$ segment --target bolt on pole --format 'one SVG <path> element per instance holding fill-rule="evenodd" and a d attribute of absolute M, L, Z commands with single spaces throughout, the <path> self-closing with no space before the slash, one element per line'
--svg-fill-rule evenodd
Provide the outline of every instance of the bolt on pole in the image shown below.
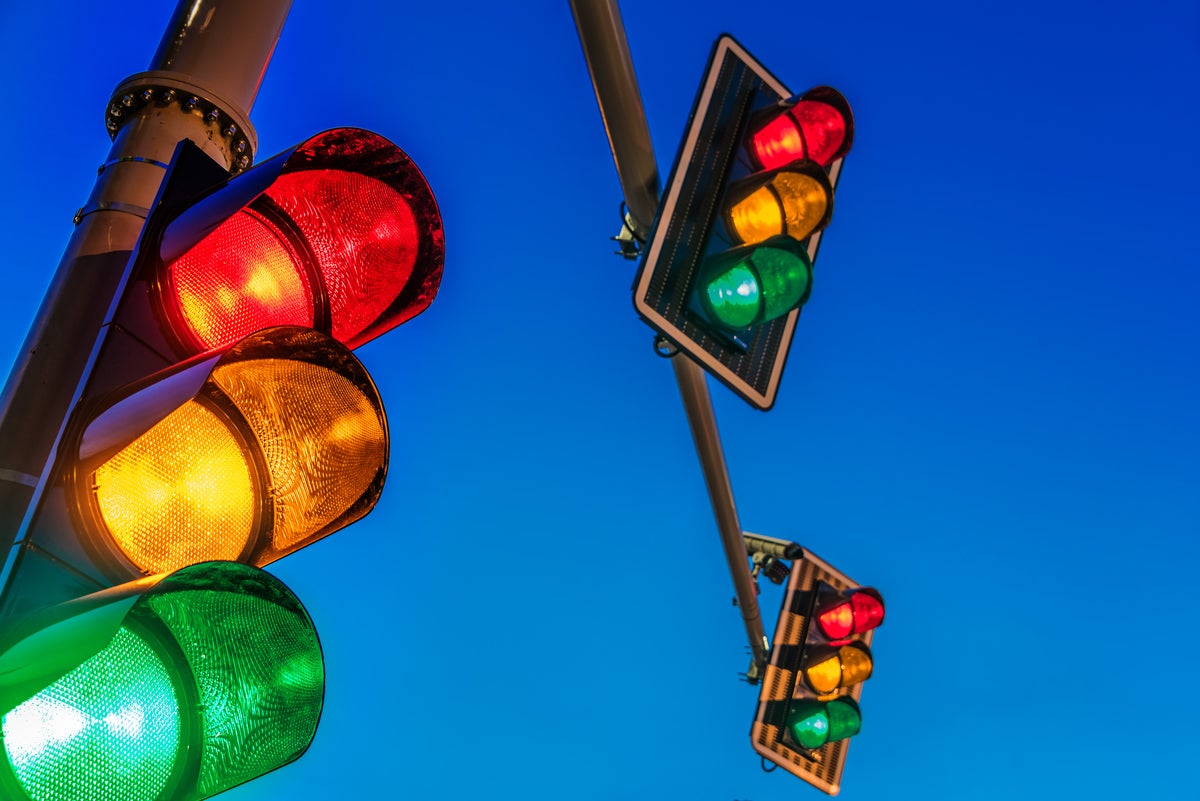
<path fill-rule="evenodd" d="M 657 166 L 621 16 L 615 0 L 570 0 L 580 40 L 636 234 L 644 239 L 657 212 L 660 188 Z M 769 651 L 724 456 L 703 370 L 689 358 L 676 354 L 671 360 L 705 479 L 751 649 L 752 661 L 746 679 L 755 684 L 767 662 Z"/>

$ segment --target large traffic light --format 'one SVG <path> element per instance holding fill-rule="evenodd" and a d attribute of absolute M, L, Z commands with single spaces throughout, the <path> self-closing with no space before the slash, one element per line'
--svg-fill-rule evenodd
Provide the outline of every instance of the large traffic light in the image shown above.
<path fill-rule="evenodd" d="M 315 732 L 323 694 L 323 663 L 312 623 L 286 587 L 257 569 L 365 516 L 380 497 L 388 463 L 388 426 L 378 390 L 351 350 L 425 310 L 438 292 L 444 253 L 440 213 L 425 179 L 400 148 L 372 132 L 345 128 L 327 131 L 233 178 L 188 140 L 181 140 L 113 298 L 96 298 L 110 309 L 94 341 L 79 344 L 92 353 L 66 419 L 40 421 L 58 428 L 54 460 L 39 483 L 9 559 L 0 612 L 0 797 L 22 801 L 173 801 L 206 798 L 285 764 L 305 751 Z"/>
<path fill-rule="evenodd" d="M 830 795 L 839 792 L 849 738 L 859 733 L 863 720 L 859 704 L 863 682 L 873 674 L 874 662 L 870 647 L 875 628 L 883 622 L 886 607 L 878 590 L 860 586 L 808 551 L 792 565 L 777 625 L 769 661 L 763 679 L 751 736 L 755 751 Z"/>
<path fill-rule="evenodd" d="M 231 562 L 210 562 L 130 583 L 43 611 L 6 639 L 0 653 L 0 796 L 11 801 L 187 801 L 211 796 L 297 759 L 312 742 L 323 705 L 324 673 L 320 646 L 312 622 L 294 595 L 276 579 L 255 568 Z"/>
<path fill-rule="evenodd" d="M 723 35 L 714 46 L 634 287 L 634 307 L 651 326 L 749 402 L 764 411 L 773 405 L 799 312 L 812 290 L 813 269 L 822 230 L 831 218 L 834 193 L 844 157 L 853 142 L 853 117 L 846 101 L 834 88 L 818 87 L 795 97 L 731 37 Z"/>
<path fill-rule="evenodd" d="M 0 610 L 7 617 L 129 580 L 217 558 L 262 566 L 364 516 L 381 493 L 388 457 L 387 427 L 381 399 L 368 374 L 349 350 L 422 312 L 436 295 L 445 251 L 437 203 L 419 170 L 397 146 L 370 131 L 345 128 L 327 131 L 233 178 L 188 141 L 181 142 L 126 272 L 119 298 L 95 348 L 94 364 L 61 438 L 57 464 L 19 546 Z"/>

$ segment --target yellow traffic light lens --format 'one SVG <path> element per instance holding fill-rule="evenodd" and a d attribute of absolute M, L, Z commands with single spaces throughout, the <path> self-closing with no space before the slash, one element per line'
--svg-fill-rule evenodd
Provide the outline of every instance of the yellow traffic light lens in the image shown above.
<path fill-rule="evenodd" d="M 839 648 L 838 656 L 841 663 L 842 678 L 841 685 L 847 687 L 864 681 L 872 675 L 873 663 L 870 653 L 865 646 L 858 646 L 856 643 Z"/>
<path fill-rule="evenodd" d="M 98 467 L 93 475 L 93 491 L 100 515 L 113 541 L 130 562 L 146 573 L 164 572 L 199 562 L 213 560 L 237 560 L 244 552 L 254 531 L 255 495 L 251 466 L 240 442 L 224 420 L 195 399 L 182 405 Z"/>
<path fill-rule="evenodd" d="M 386 462 L 387 438 L 384 421 L 372 398 L 344 376 L 319 365 L 295 360 L 269 358 L 230 363 L 215 369 L 211 380 L 225 392 L 247 421 L 264 454 L 275 512 L 270 545 L 277 553 L 289 551 L 345 514 L 367 491 Z"/>
<path fill-rule="evenodd" d="M 812 176 L 803 173 L 781 170 L 770 180 L 730 206 L 728 213 L 732 235 L 743 244 L 756 244 L 776 235 L 786 235 L 799 240 L 805 239 L 826 221 L 830 198 L 826 186 Z"/>
<path fill-rule="evenodd" d="M 870 677 L 873 667 L 873 662 L 869 649 L 861 643 L 854 642 L 833 650 L 826 648 L 817 649 L 811 656 L 811 662 L 804 667 L 804 676 L 810 687 L 820 695 L 827 695 L 841 689 L 860 683 Z"/>
<path fill-rule="evenodd" d="M 816 693 L 823 694 L 831 693 L 841 686 L 843 673 L 841 662 L 836 653 L 805 669 L 805 674 L 809 684 Z"/>

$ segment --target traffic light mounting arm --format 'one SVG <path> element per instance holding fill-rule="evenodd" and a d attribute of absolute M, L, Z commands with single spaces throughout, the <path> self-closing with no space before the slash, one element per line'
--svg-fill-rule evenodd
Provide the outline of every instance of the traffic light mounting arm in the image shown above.
<path fill-rule="evenodd" d="M 617 0 L 599 0 L 595 3 L 572 0 L 571 4 L 583 50 L 625 196 L 634 220 L 653 219 L 657 212 L 658 171 Z M 690 359 L 676 355 L 671 361 L 695 442 L 747 633 L 752 659 L 746 674 L 747 682 L 756 684 L 768 659 L 768 648 L 728 474 L 703 369 Z M 652 175 L 654 192 L 646 192 Z"/>

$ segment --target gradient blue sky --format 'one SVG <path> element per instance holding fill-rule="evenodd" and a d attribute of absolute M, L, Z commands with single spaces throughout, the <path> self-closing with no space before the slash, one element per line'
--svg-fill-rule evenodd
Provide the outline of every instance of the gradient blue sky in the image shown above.
<path fill-rule="evenodd" d="M 667 174 L 712 41 L 729 31 L 796 91 L 824 82 L 840 88 L 854 106 L 859 129 L 775 410 L 762 415 L 713 382 L 710 386 L 744 528 L 796 540 L 886 596 L 890 611 L 874 645 L 878 671 L 864 692 L 865 729 L 850 748 L 843 799 L 1186 798 L 1196 794 L 1196 561 L 1200 554 L 1199 232 L 1200 12 L 1194 2 L 1078 2 L 785 4 L 758 0 L 627 0 L 622 9 L 662 173 Z M 297 0 L 253 111 L 262 159 L 330 126 L 359 125 L 391 137 L 421 165 L 443 208 L 448 253 L 441 295 L 426 314 L 358 351 L 386 400 L 393 442 L 388 487 L 371 517 L 271 567 L 305 602 L 323 638 L 328 675 L 325 713 L 312 749 L 297 763 L 221 796 L 232 801 L 346 798 L 815 799 L 821 795 L 782 771 L 764 775 L 747 737 L 757 692 L 736 678 L 746 666 L 744 635 L 674 378 L 629 304 L 634 265 L 611 255 L 621 193 L 567 3 L 409 3 Z M 24 3 L 0 1 L 1 209 L 7 244 L 0 301 L 0 370 L 11 366 L 108 147 L 103 108 L 118 81 L 147 67 L 174 2 Z M 762 594 L 770 631 L 780 591 Z"/>

